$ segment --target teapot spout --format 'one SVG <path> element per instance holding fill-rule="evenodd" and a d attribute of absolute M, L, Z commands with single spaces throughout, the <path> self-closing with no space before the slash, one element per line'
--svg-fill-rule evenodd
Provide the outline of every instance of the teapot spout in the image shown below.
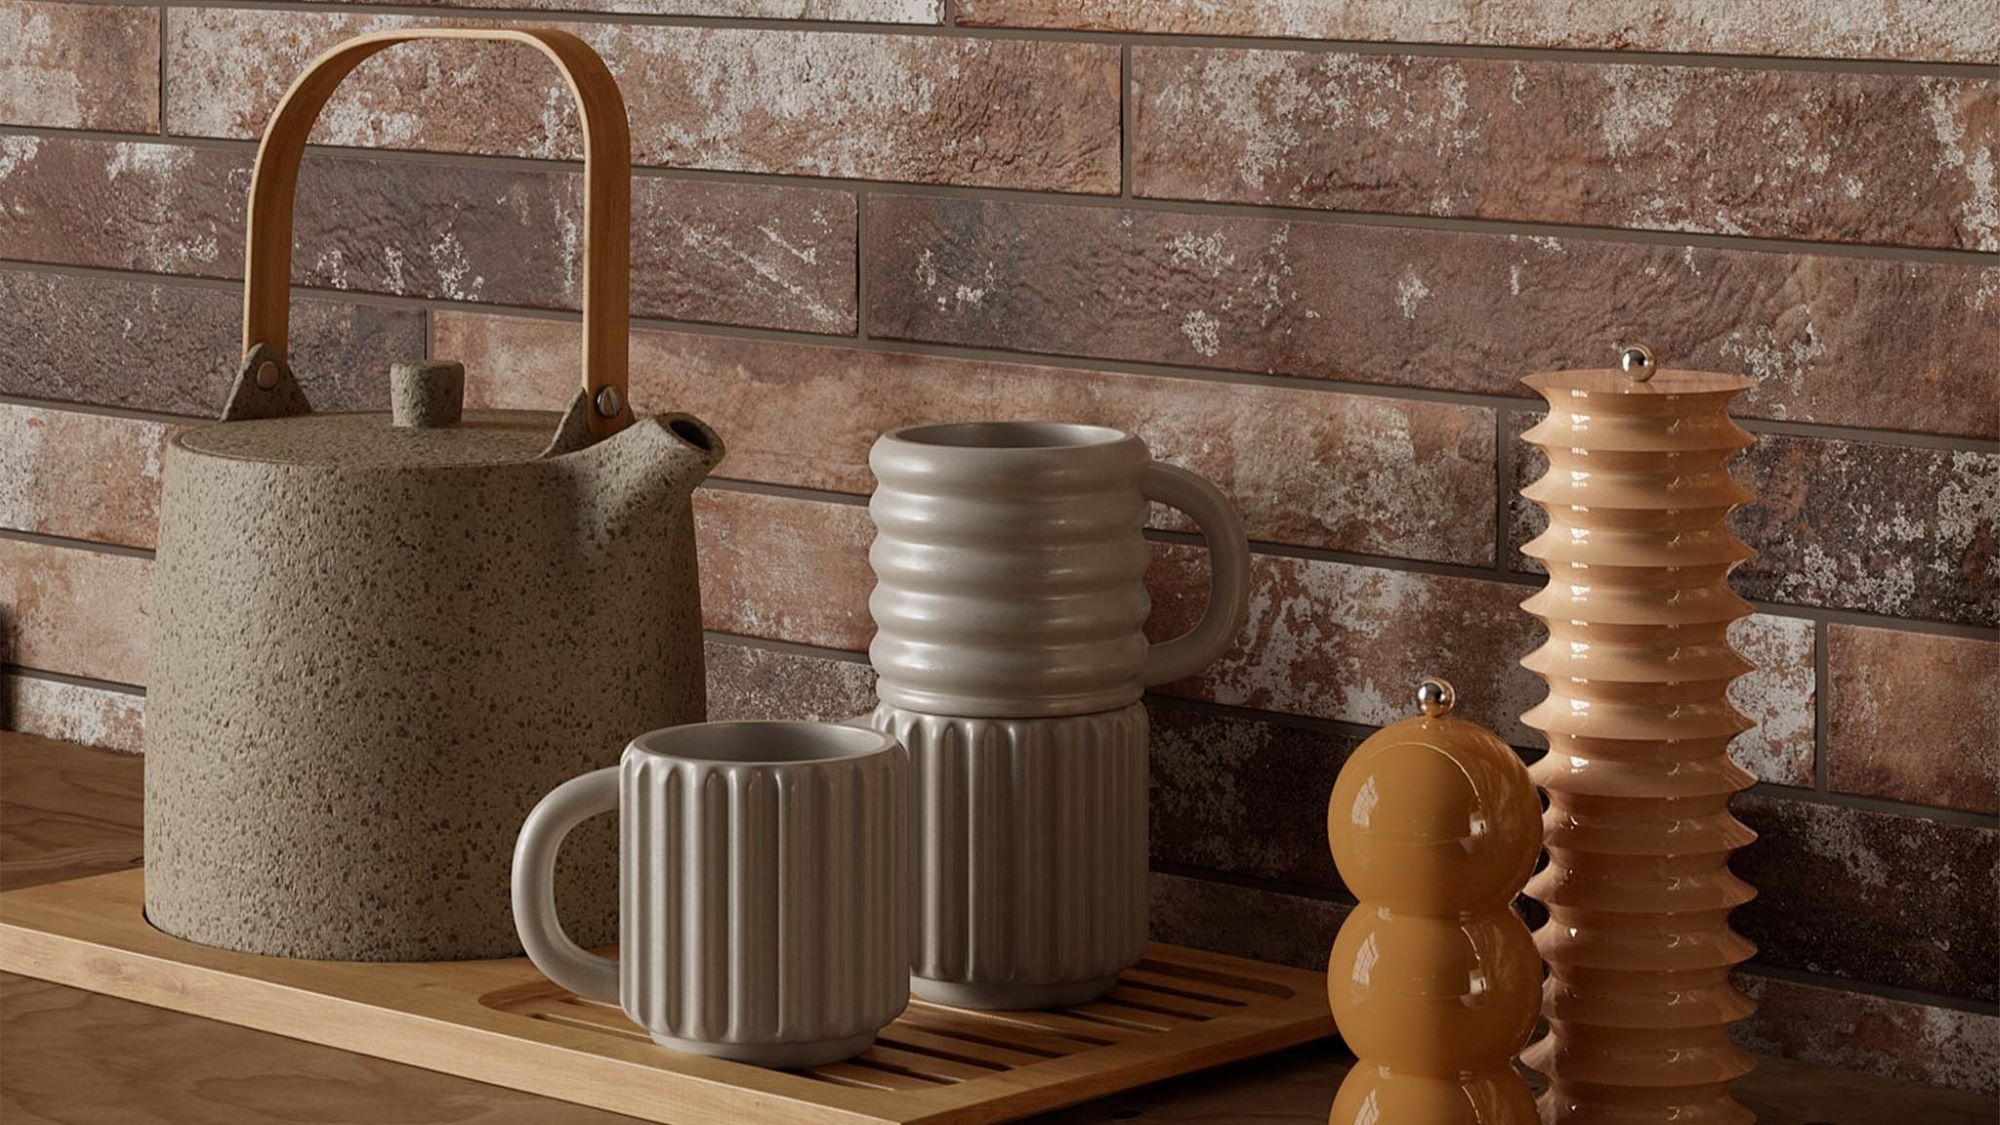
<path fill-rule="evenodd" d="M 616 456 L 644 465 L 661 499 L 679 502 L 687 498 L 724 457 L 725 447 L 719 435 L 705 423 L 689 414 L 668 413 L 639 420 L 607 443 L 614 448 L 623 447 Z"/>
<path fill-rule="evenodd" d="M 703 421 L 689 414 L 671 413 L 648 419 L 667 440 L 662 449 L 662 458 L 667 466 L 667 482 L 675 499 L 688 497 L 724 457 L 726 451 L 720 436 Z"/>
<path fill-rule="evenodd" d="M 674 413 L 638 419 L 622 432 L 598 442 L 577 456 L 588 466 L 587 505 L 596 509 L 608 528 L 626 526 L 642 512 L 684 508 L 695 489 L 720 462 L 725 452 L 722 440 L 708 425 L 690 415 Z"/>

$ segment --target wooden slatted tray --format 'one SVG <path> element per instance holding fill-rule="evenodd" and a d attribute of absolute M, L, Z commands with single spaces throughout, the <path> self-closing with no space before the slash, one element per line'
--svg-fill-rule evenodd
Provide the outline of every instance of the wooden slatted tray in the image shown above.
<path fill-rule="evenodd" d="M 914 1002 L 867 1053 L 850 1062 L 798 1071 L 773 1071 L 671 1051 L 655 1045 L 614 1007 L 583 1000 L 547 982 L 523 959 L 466 962 L 365 964 L 285 960 L 212 949 L 169 937 L 144 922 L 142 872 L 135 870 L 0 894 L 0 969 L 672 1125 L 829 1122 L 913 1125 L 1007 1121 L 1330 1035 L 1333 1031 L 1320 974 L 1157 944 L 1104 1000 L 1053 1011 L 985 1014 Z"/>

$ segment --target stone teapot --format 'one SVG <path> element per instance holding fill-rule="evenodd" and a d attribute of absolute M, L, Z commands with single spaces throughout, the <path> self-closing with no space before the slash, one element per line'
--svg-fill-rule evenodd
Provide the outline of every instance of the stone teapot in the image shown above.
<path fill-rule="evenodd" d="M 437 960 L 518 954 L 509 900 L 511 848 L 520 823 L 543 793 L 576 774 L 613 765 L 632 734 L 705 719 L 705 685 L 691 494 L 723 454 L 710 428 L 686 414 L 634 419 L 627 395 L 629 143 L 622 99 L 602 61 L 575 36 L 547 30 L 410 29 L 352 39 L 319 58 L 287 93 L 261 142 L 249 207 L 243 366 L 220 422 L 181 434 L 167 454 L 154 587 L 145 807 L 147 917 L 167 933 L 205 944 L 271 955 L 339 960 Z M 464 369 L 440 360 L 395 365 L 388 413 L 314 413 L 294 376 L 288 351 L 290 214 L 300 157 L 311 125 L 339 80 L 370 54 L 407 39 L 484 39 L 532 45 L 562 70 L 578 100 L 586 136 L 582 384 L 565 412 L 463 410 Z M 580 830 L 565 855 L 563 915 L 578 942 L 601 945 L 616 938 L 616 836 L 609 823 Z"/>

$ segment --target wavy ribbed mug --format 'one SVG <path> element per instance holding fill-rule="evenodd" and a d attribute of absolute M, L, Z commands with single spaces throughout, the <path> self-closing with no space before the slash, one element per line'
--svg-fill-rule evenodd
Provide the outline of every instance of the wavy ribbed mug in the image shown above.
<path fill-rule="evenodd" d="M 1152 460 L 1143 441 L 1130 433 L 1100 426 L 1045 422 L 978 422 L 904 428 L 884 434 L 871 448 L 870 464 L 879 482 L 869 507 L 878 532 L 869 555 L 877 580 L 869 605 L 878 630 L 870 649 L 882 703 L 928 714 L 965 717 L 1036 718 L 1113 711 L 1138 701 L 1145 687 L 1192 675 L 1220 655 L 1242 625 L 1247 605 L 1249 555 L 1244 530 L 1224 495 L 1193 473 Z M 1142 535 L 1150 501 L 1159 501 L 1191 515 L 1209 544 L 1211 587 L 1206 613 L 1187 635 L 1150 645 L 1142 631 L 1151 603 L 1143 581 L 1151 553 Z"/>
<path fill-rule="evenodd" d="M 907 1007 L 915 933 L 911 770 L 906 752 L 892 736 L 859 727 L 799 722 L 718 722 L 667 728 L 638 736 L 617 765 L 572 779 L 549 793 L 529 815 L 518 838 L 512 873 L 513 910 L 521 942 L 538 970 L 579 996 L 617 1005 L 658 1043 L 679 1050 L 779 1068 L 822 1065 L 858 1054 Z M 620 957 L 590 954 L 565 936 L 556 914 L 552 882 L 556 854 L 569 830 L 595 814 L 620 812 Z"/>

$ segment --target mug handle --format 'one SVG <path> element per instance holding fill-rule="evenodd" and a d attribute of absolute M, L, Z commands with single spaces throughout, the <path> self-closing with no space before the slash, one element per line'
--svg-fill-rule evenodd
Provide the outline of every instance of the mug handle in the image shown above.
<path fill-rule="evenodd" d="M 1210 482 L 1192 473 L 1156 460 L 1149 463 L 1140 479 L 1140 490 L 1146 497 L 1182 511 L 1193 518 L 1208 545 L 1211 569 L 1209 599 L 1201 620 L 1184 635 L 1151 646 L 1140 672 L 1140 683 L 1148 686 L 1175 681 L 1194 674 L 1222 655 L 1246 620 L 1249 585 L 1249 554 L 1246 534 L 1240 519 L 1225 496 Z"/>
<path fill-rule="evenodd" d="M 577 995 L 610 1004 L 619 1003 L 619 961 L 587 952 L 570 939 L 560 925 L 554 895 L 554 870 L 559 849 L 570 831 L 593 816 L 617 810 L 619 803 L 619 767 L 606 767 L 564 782 L 546 795 L 527 816 L 519 835 L 512 862 L 512 905 L 517 933 L 532 964 L 550 980 Z"/>

